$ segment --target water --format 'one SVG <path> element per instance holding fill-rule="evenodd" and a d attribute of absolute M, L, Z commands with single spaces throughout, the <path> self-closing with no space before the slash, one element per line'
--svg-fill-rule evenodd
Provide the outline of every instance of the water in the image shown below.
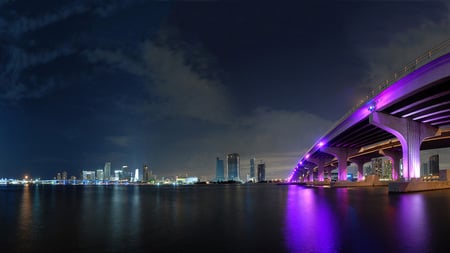
<path fill-rule="evenodd" d="M 135 186 L 0 186 L 0 252 L 203 252 L 450 252 L 450 190 L 405 194 L 388 194 L 386 188 L 307 188 L 291 185 L 258 184 L 254 185 L 203 185 L 175 187 Z"/>

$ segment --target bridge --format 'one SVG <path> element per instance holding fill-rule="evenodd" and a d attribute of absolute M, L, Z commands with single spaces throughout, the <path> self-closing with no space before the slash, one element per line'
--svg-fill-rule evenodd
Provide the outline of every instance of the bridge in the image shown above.
<path fill-rule="evenodd" d="M 309 149 L 306 153 L 301 155 L 289 178 L 289 182 L 310 181 L 322 181 L 330 179 L 331 171 L 337 167 L 338 175 L 338 181 L 347 181 L 347 164 L 352 163 L 357 164 L 359 181 L 363 180 L 363 165 L 376 157 L 387 157 L 392 163 L 392 181 L 411 181 L 422 176 L 420 168 L 420 150 L 446 147 L 450 147 L 450 40 L 447 40 L 415 59 L 400 70 L 393 74 L 392 78 L 384 81 L 368 96 L 344 116 Z"/>

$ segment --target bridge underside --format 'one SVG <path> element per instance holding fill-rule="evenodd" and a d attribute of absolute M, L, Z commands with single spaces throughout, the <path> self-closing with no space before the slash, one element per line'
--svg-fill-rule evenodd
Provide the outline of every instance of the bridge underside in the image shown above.
<path fill-rule="evenodd" d="M 327 144 L 314 145 L 310 150 L 299 162 L 293 173 L 293 178 L 298 178 L 306 173 L 311 174 L 307 171 L 314 169 L 321 175 L 323 168 L 339 167 L 339 176 L 339 180 L 346 180 L 346 168 L 350 161 L 361 165 L 375 157 L 387 156 L 398 163 L 402 158 L 405 179 L 420 177 L 420 150 L 450 147 L 450 54 L 447 54 L 429 66 L 415 73 L 413 73 L 384 90 L 344 120 L 321 139 Z M 318 176 L 318 180 L 323 180 L 323 176 Z M 395 179 L 401 179 L 396 174 Z"/>

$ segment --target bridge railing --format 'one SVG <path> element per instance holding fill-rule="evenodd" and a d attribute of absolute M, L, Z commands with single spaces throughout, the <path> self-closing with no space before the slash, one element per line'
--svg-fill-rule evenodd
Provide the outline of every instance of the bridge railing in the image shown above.
<path fill-rule="evenodd" d="M 450 52 L 450 38 L 449 40 L 444 41 L 432 48 L 428 50 L 424 53 L 408 63 L 401 68 L 397 71 L 393 72 L 389 78 L 384 80 L 376 85 L 375 88 L 370 91 L 368 95 L 357 104 L 340 119 L 330 130 L 330 131 L 336 127 L 344 120 L 348 117 L 364 104 L 373 98 L 381 92 L 393 84 L 398 80 L 420 67 L 433 60 Z"/>
<path fill-rule="evenodd" d="M 342 117 L 326 132 L 324 136 L 328 134 L 358 109 L 365 103 L 369 101 L 377 95 L 382 91 L 387 88 L 393 84 L 398 80 L 420 67 L 433 60 L 450 52 L 450 39 L 444 41 L 432 48 L 427 51 L 405 65 L 400 69 L 392 74 L 390 78 L 384 80 L 377 85 L 370 91 L 368 95 L 357 104 L 353 107 Z M 317 147 L 319 143 L 315 143 L 309 150 L 310 151 Z"/>
<path fill-rule="evenodd" d="M 417 68 L 422 66 L 431 61 L 450 52 L 450 39 L 445 41 L 444 41 L 429 50 L 416 58 L 405 65 L 400 69 L 392 74 L 390 79 L 387 79 L 379 83 L 376 88 L 371 90 L 370 94 L 366 96 L 365 100 L 363 100 L 355 107 L 358 107 L 372 98 L 383 90 L 387 88 L 401 78 L 417 69 Z"/>

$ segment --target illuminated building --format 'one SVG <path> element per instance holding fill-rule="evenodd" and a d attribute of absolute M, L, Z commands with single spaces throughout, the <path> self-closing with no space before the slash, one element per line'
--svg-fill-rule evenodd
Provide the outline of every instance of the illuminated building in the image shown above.
<path fill-rule="evenodd" d="M 217 157 L 216 160 L 216 180 L 217 182 L 221 182 L 225 180 L 224 163 L 225 162 Z"/>
<path fill-rule="evenodd" d="M 122 167 L 122 171 L 123 175 L 121 179 L 127 180 L 131 181 L 132 177 L 132 173 L 133 175 L 132 171 L 130 171 L 128 166 L 127 165 L 123 165 Z"/>
<path fill-rule="evenodd" d="M 261 182 L 266 181 L 265 170 L 265 163 L 259 163 L 257 166 L 257 182 Z"/>
<path fill-rule="evenodd" d="M 250 161 L 250 176 L 251 180 L 253 178 L 255 178 L 255 158 L 251 158 Z"/>
<path fill-rule="evenodd" d="M 91 181 L 95 180 L 95 171 L 82 171 L 82 179 L 84 180 Z"/>
<path fill-rule="evenodd" d="M 149 170 L 149 166 L 147 165 L 143 165 L 143 174 L 142 181 L 144 182 L 148 182 L 151 178 L 151 171 Z"/>
<path fill-rule="evenodd" d="M 423 164 L 422 162 L 422 166 L 421 168 L 422 172 L 422 176 L 429 176 L 430 174 L 428 168 L 428 164 L 429 163 L 425 162 Z"/>
<path fill-rule="evenodd" d="M 428 169 L 429 167 L 429 173 L 433 176 L 439 176 L 439 155 L 437 154 L 435 155 L 431 155 L 429 158 Z"/>
<path fill-rule="evenodd" d="M 226 178 L 230 181 L 240 181 L 240 158 L 239 154 L 235 153 L 231 153 L 233 154 L 228 154 L 227 158 L 228 172 L 228 178 Z"/>
<path fill-rule="evenodd" d="M 106 162 L 104 166 L 104 178 L 105 180 L 109 180 L 111 176 L 111 162 Z"/>
<path fill-rule="evenodd" d="M 134 180 L 132 181 L 137 182 L 139 181 L 139 169 L 135 169 Z"/>
<path fill-rule="evenodd" d="M 119 180 L 123 180 L 124 178 L 124 174 L 122 170 L 114 170 L 114 178 L 110 179 L 113 180 L 117 181 Z"/>
<path fill-rule="evenodd" d="M 97 180 L 104 180 L 104 171 L 100 169 L 101 170 L 97 170 L 96 173 L 97 174 L 96 177 Z"/>

